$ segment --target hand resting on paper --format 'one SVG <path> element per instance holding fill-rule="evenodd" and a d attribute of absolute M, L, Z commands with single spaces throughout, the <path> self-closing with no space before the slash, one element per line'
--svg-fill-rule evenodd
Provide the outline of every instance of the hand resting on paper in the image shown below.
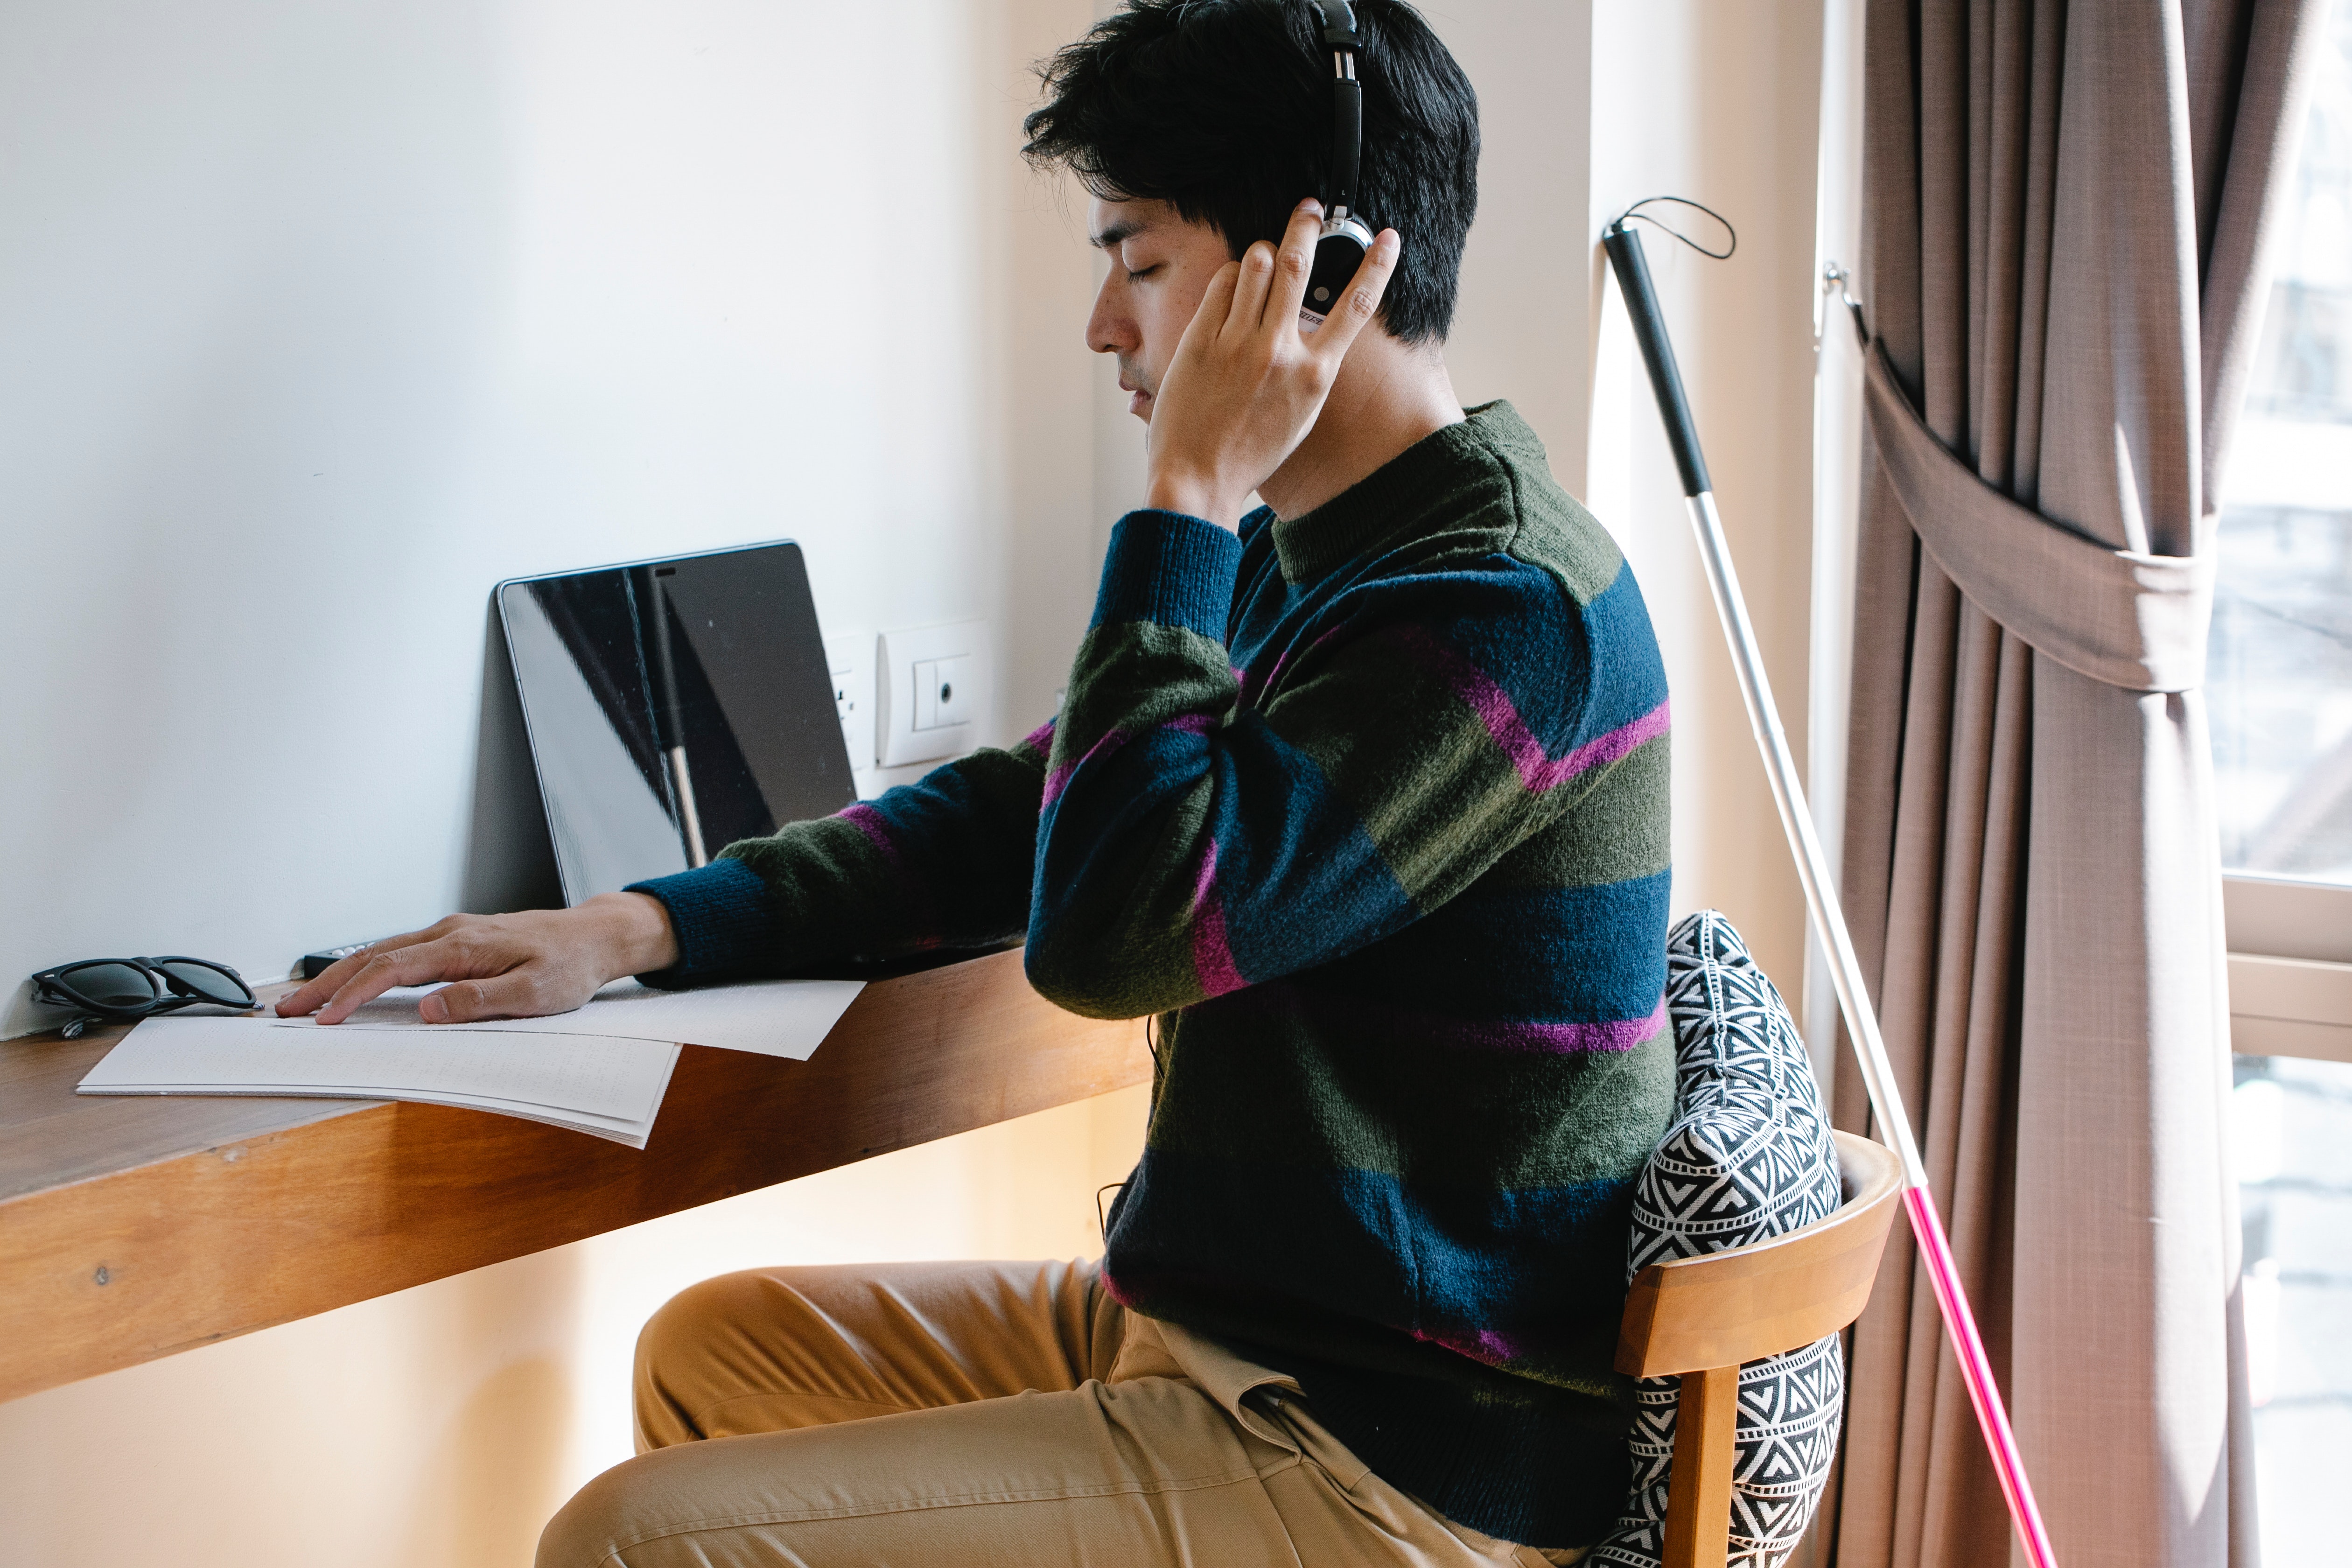
<path fill-rule="evenodd" d="M 649 895 L 625 892 L 599 895 L 572 909 L 488 916 L 454 914 L 422 931 L 391 938 L 340 961 L 276 1005 L 280 1017 L 316 1016 L 319 1024 L 340 1024 L 360 1006 L 395 986 L 451 983 L 421 1000 L 418 1015 L 428 1024 L 552 1015 L 579 1008 L 611 979 L 668 967 L 678 958 L 676 939 L 666 907 Z"/>

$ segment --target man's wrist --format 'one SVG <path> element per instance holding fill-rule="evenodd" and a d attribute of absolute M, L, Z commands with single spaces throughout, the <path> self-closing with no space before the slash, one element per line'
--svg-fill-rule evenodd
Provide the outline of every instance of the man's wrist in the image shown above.
<path fill-rule="evenodd" d="M 667 909 L 660 899 L 642 892 L 625 891 L 599 895 L 579 906 L 583 913 L 594 911 L 602 936 L 608 978 L 667 970 L 678 961 L 678 943 Z"/>
<path fill-rule="evenodd" d="M 1238 525 L 1240 508 L 1237 501 L 1229 502 L 1220 498 L 1214 487 L 1205 481 L 1186 476 L 1153 474 L 1148 479 L 1145 504 L 1151 509 L 1201 518 L 1233 531 Z"/>

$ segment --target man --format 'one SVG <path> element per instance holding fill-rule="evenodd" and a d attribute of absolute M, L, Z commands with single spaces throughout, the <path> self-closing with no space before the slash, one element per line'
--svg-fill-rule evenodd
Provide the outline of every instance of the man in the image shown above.
<path fill-rule="evenodd" d="M 1043 994 L 1081 1014 L 1159 1017 L 1148 1150 L 1111 1210 L 1105 1262 L 761 1270 L 704 1283 L 662 1310 L 638 1347 L 638 1458 L 595 1480 L 548 1527 L 541 1564 L 1571 1563 L 1607 1531 L 1626 1491 L 1630 1386 L 1612 1371 L 1632 1179 L 1666 1123 L 1673 1060 L 1663 1003 L 1667 782 L 1664 671 L 1638 590 L 1609 538 L 1549 477 L 1539 445 L 1505 404 L 1463 412 L 1441 356 L 1475 196 L 1475 100 L 1452 58 L 1402 0 L 1363 0 L 1364 209 L 1386 227 L 1327 322 L 1301 331 L 1330 121 L 1329 60 L 1313 6 L 1279 0 L 1135 0 L 1050 62 L 1027 153 L 1082 175 L 1109 270 L 1087 328 L 1149 426 L 1148 505 L 1118 523 L 1060 718 L 1010 751 L 983 751 L 834 817 L 730 847 L 713 865 L 558 912 L 450 921 L 338 965 L 282 1008 L 333 1022 L 390 984 L 456 980 L 423 1005 L 436 1019 L 560 1011 L 625 973 L 671 984 L 1027 934 L 1026 969 Z"/>

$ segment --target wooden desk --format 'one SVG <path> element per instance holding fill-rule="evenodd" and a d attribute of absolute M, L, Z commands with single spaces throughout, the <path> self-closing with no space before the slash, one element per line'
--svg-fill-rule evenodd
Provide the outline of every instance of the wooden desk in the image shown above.
<path fill-rule="evenodd" d="M 1087 1020 L 1052 1007 L 1028 987 L 1016 950 L 871 984 L 806 1064 L 696 1046 L 684 1048 L 646 1150 L 475 1110 L 378 1101 L 77 1097 L 72 1088 L 122 1032 L 96 1028 L 79 1041 L 42 1035 L 0 1044 L 0 1401 L 1146 1080 L 1150 1069 L 1140 1023 Z"/>

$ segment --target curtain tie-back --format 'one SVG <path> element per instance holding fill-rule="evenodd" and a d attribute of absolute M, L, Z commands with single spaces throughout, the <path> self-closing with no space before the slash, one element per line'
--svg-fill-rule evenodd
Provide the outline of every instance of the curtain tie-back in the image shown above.
<path fill-rule="evenodd" d="M 2114 549 L 2021 505 L 1988 484 L 1927 427 L 1901 387 L 1883 348 L 1874 343 L 1866 372 L 1868 413 L 1877 452 L 1909 521 L 1928 553 L 1962 593 L 1994 620 L 2045 656 L 2093 679 L 2131 690 L 2171 693 L 2202 684 L 2215 574 L 2212 552 L 2191 557 L 2162 556 Z"/>

